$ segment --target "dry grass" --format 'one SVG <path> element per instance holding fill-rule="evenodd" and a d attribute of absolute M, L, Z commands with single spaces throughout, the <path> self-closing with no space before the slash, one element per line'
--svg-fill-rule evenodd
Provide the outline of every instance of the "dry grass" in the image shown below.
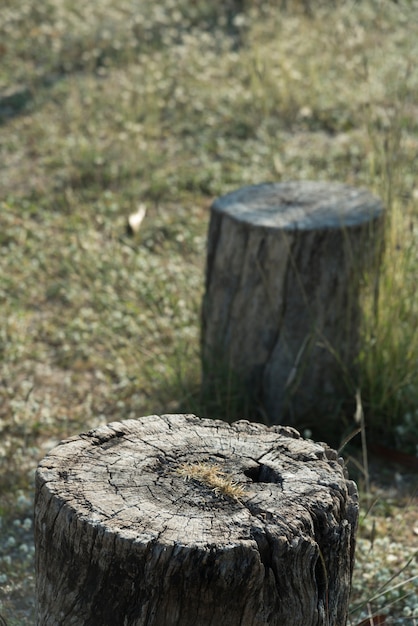
<path fill-rule="evenodd" d="M 224 471 L 222 471 L 220 466 L 212 463 L 199 462 L 197 463 L 183 463 L 175 470 L 178 475 L 189 481 L 194 480 L 208 487 L 217 495 L 239 501 L 244 497 L 245 491 L 237 482 L 232 480 Z"/>

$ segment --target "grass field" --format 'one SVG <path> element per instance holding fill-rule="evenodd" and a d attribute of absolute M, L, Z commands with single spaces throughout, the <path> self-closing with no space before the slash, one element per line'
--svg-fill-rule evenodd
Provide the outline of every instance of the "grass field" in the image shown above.
<path fill-rule="evenodd" d="M 333 180 L 366 187 L 382 198 L 388 214 L 385 256 L 381 266 L 378 317 L 365 296 L 361 390 L 368 432 L 412 455 L 418 455 L 418 299 L 416 295 L 418 268 L 418 4 L 415 0 L 318 3 L 290 2 L 280 8 L 271 0 L 213 0 L 97 0 L 92 4 L 65 0 L 0 0 L 0 537 L 0 612 L 12 626 L 33 624 L 33 545 L 31 527 L 34 470 L 39 459 L 60 439 L 108 421 L 159 412 L 190 411 L 203 415 L 208 411 L 200 394 L 199 328 L 209 207 L 213 198 L 241 186 L 259 182 L 302 179 Z M 416 481 L 400 474 L 383 482 L 390 487 L 377 491 L 378 501 L 366 516 L 371 497 L 365 493 L 352 607 L 371 599 L 393 574 L 400 573 L 370 605 L 372 611 L 387 605 L 388 624 L 418 624 Z M 127 217 L 142 203 L 148 211 L 138 235 L 130 238 L 126 232 Z M 216 416 L 235 419 L 234 398 L 220 397 Z M 367 606 L 352 615 L 352 625 L 368 612 Z"/>

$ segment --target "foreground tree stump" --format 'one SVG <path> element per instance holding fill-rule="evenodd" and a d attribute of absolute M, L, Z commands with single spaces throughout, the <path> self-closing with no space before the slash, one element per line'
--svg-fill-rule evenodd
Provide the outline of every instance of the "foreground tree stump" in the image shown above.
<path fill-rule="evenodd" d="M 220 626 L 343 626 L 346 622 L 358 511 L 356 486 L 345 475 L 342 463 L 328 446 L 303 440 L 293 428 L 265 426 L 244 421 L 229 424 L 188 415 L 163 415 L 112 423 L 62 442 L 41 461 L 36 476 L 35 531 L 38 626 Z"/>
<path fill-rule="evenodd" d="M 383 209 L 380 201 L 368 192 L 339 184 L 318 182 L 292 182 L 245 187 L 218 199 L 212 204 L 208 243 L 206 285 L 202 316 L 202 343 L 203 387 L 209 391 L 231 379 L 243 390 L 249 391 L 250 402 L 260 410 L 265 420 L 270 423 L 300 424 L 320 417 L 323 422 L 339 413 L 342 403 L 348 399 L 353 406 L 357 381 L 357 360 L 359 352 L 360 290 L 364 276 L 375 268 L 379 257 L 383 220 Z"/>

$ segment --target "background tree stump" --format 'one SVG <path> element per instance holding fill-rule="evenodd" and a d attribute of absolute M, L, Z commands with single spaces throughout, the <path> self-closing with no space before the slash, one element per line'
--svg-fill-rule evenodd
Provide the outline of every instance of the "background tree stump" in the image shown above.
<path fill-rule="evenodd" d="M 246 187 L 218 199 L 212 205 L 208 241 L 206 288 L 202 309 L 202 342 L 203 388 L 210 390 L 227 378 L 236 379 L 242 390 L 249 390 L 251 402 L 269 423 L 310 424 L 320 416 L 325 424 L 328 415 L 333 421 L 347 399 L 354 406 L 359 348 L 360 306 L 359 295 L 364 275 L 376 268 L 382 241 L 383 209 L 381 202 L 368 192 L 341 184 L 305 181 L 276 184 L 265 184 Z"/>
<path fill-rule="evenodd" d="M 62 442 L 41 461 L 36 478 L 35 527 L 38 626 L 197 626 L 264 626 L 343 626 L 346 622 L 358 511 L 356 486 L 345 475 L 341 460 L 327 445 L 303 440 L 293 428 L 265 426 L 245 421 L 229 424 L 188 415 L 163 415 L 116 422 Z"/>

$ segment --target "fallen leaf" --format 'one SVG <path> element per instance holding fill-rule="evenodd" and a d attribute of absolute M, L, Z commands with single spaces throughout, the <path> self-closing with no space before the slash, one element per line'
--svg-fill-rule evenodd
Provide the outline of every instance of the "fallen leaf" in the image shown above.
<path fill-rule="evenodd" d="M 130 235 L 134 235 L 138 232 L 142 222 L 145 217 L 146 213 L 146 208 L 144 204 L 140 204 L 137 211 L 128 216 L 127 233 Z"/>

